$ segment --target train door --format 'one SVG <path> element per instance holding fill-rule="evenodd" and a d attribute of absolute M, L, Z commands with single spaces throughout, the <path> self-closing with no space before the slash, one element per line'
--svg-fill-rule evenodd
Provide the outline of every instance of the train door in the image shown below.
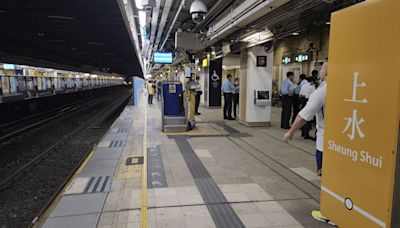
<path fill-rule="evenodd" d="M 26 92 L 27 88 L 26 81 L 26 77 L 20 76 L 15 77 L 17 78 L 18 84 L 18 92 Z"/>
<path fill-rule="evenodd" d="M 14 76 L 10 76 L 12 77 L 9 77 L 10 82 L 10 86 L 11 94 L 14 94 L 18 92 L 18 82 L 16 77 Z"/>

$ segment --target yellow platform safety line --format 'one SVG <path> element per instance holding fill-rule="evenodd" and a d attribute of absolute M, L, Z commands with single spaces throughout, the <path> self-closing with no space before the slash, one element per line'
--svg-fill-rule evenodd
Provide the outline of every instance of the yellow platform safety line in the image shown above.
<path fill-rule="evenodd" d="M 144 103 L 144 113 L 145 111 L 144 118 L 144 125 L 143 146 L 143 159 L 141 184 L 141 228 L 147 228 L 148 224 L 148 213 L 147 206 L 148 202 L 147 187 L 147 105 L 148 104 Z"/>

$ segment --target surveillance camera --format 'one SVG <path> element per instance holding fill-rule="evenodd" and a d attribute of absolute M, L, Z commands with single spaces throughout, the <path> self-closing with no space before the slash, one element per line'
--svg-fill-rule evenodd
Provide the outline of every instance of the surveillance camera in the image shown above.
<path fill-rule="evenodd" d="M 205 18 L 205 16 L 207 12 L 207 7 L 203 2 L 199 0 L 194 0 L 190 7 L 190 13 L 192 16 L 192 20 L 197 24 L 202 22 Z"/>

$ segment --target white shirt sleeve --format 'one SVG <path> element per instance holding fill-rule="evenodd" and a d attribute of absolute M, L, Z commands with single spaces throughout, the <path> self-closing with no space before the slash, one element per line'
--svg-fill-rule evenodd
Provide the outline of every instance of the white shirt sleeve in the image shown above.
<path fill-rule="evenodd" d="M 312 120 L 317 113 L 321 110 L 324 104 L 324 99 L 323 88 L 319 88 L 311 95 L 308 101 L 306 106 L 299 112 L 299 116 L 305 120 L 308 121 Z"/>
<path fill-rule="evenodd" d="M 299 94 L 300 95 L 305 96 L 306 92 L 308 88 L 309 84 L 304 84 L 301 88 Z"/>

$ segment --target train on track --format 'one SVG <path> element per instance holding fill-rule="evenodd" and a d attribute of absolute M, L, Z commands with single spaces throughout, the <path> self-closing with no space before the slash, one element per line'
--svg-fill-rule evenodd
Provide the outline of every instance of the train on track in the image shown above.
<path fill-rule="evenodd" d="M 4 102 L 7 100 L 18 100 L 53 95 L 97 88 L 121 85 L 125 83 L 123 78 L 117 75 L 101 75 L 85 73 L 62 71 L 52 69 L 27 67 L 17 66 L 13 64 L 0 64 L 0 102 Z"/>

